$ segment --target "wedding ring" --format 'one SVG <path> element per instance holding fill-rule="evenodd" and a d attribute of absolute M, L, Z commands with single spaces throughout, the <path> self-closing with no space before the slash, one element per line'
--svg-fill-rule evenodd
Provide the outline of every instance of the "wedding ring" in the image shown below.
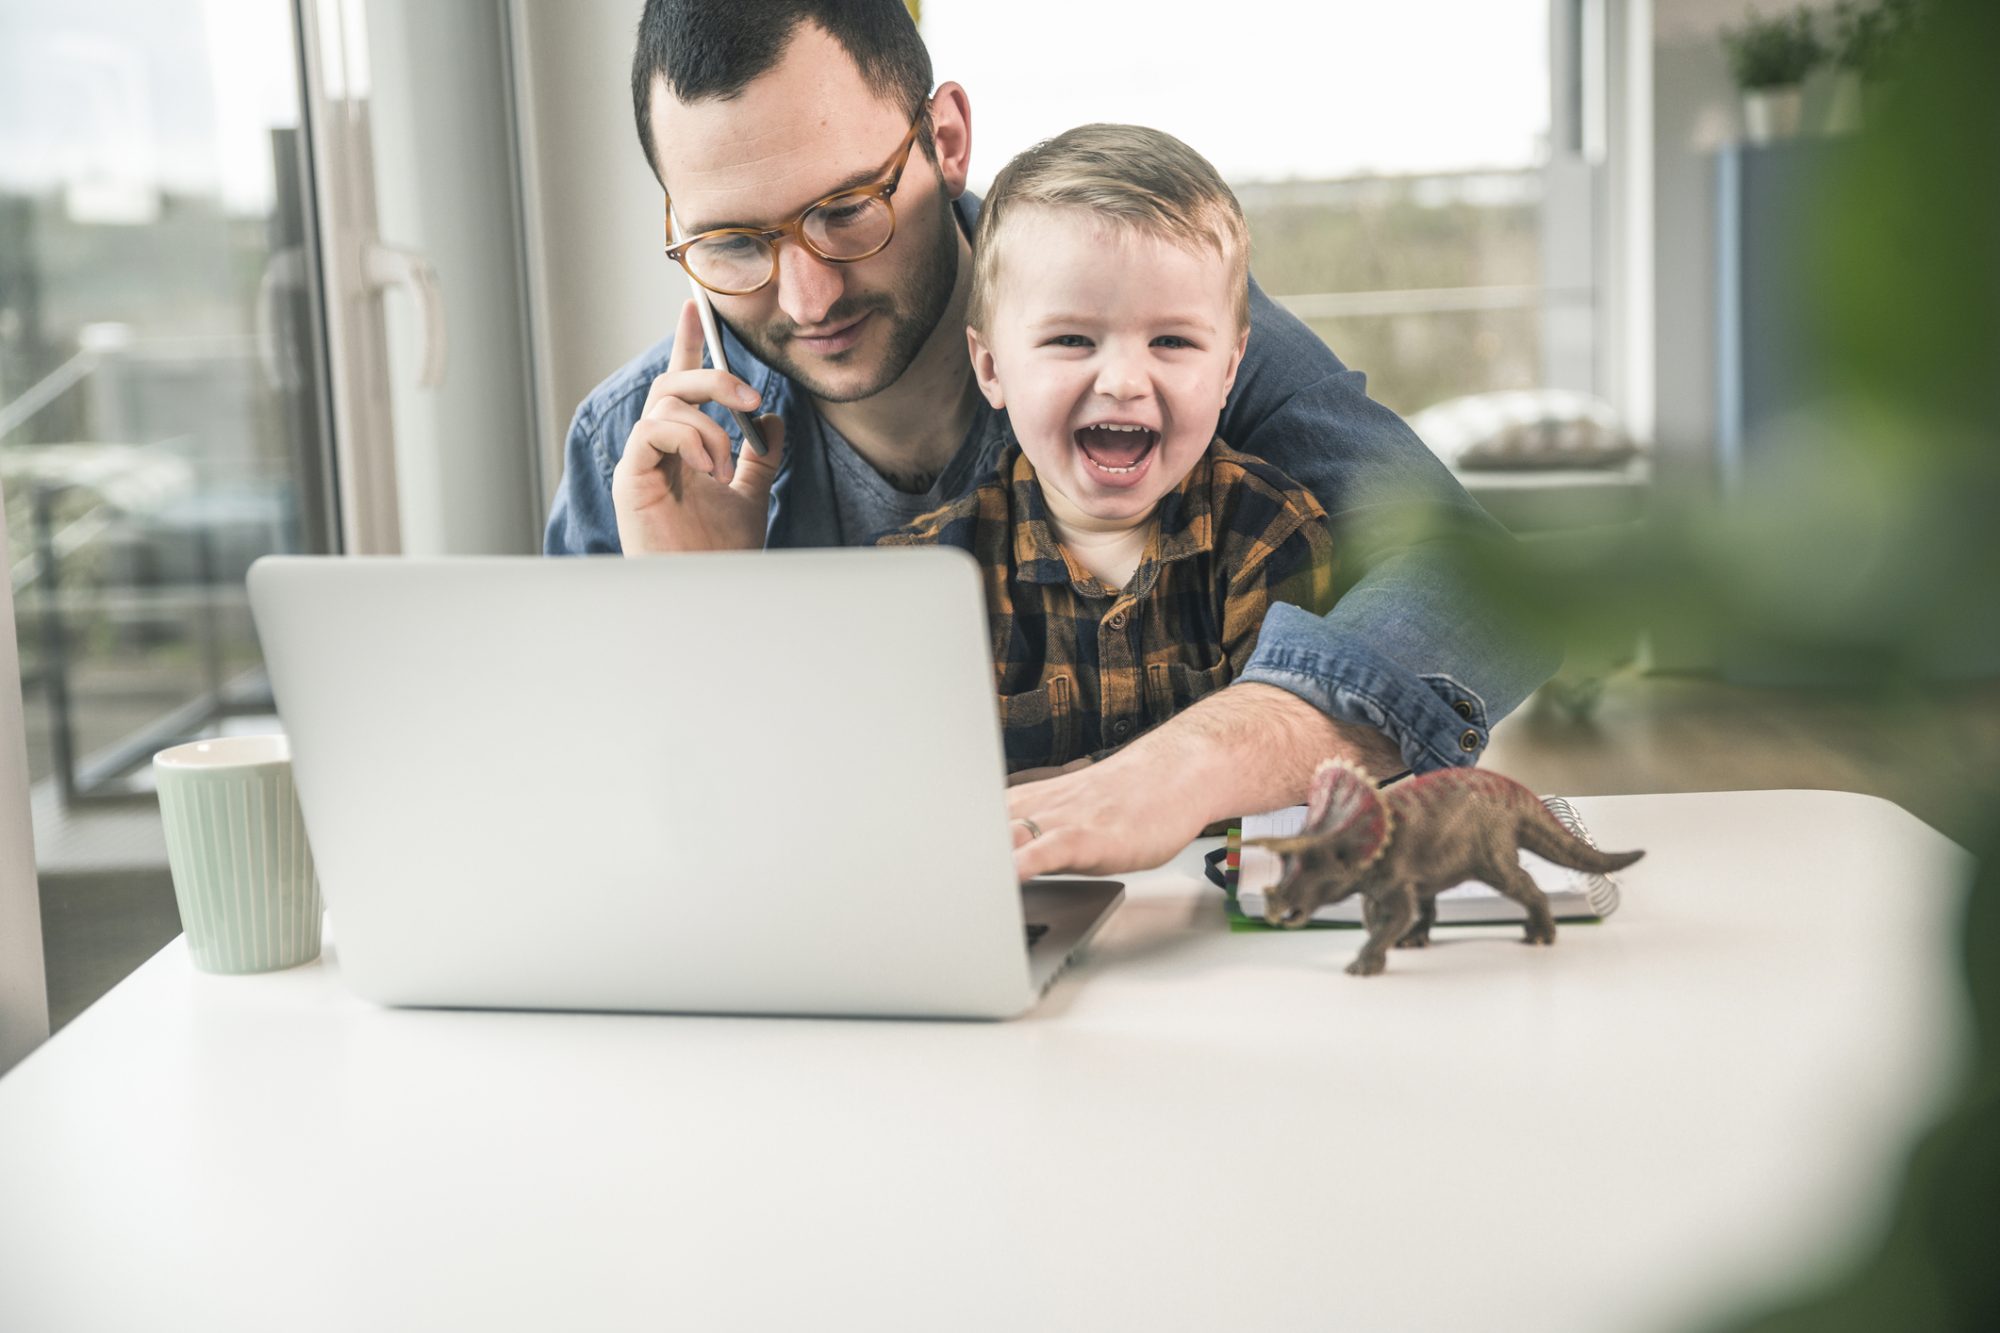
<path fill-rule="evenodd" d="M 1033 819 L 1026 817 L 1017 817 L 1014 822 L 1021 824 L 1029 831 L 1032 840 L 1039 839 L 1043 834 L 1043 830 Z"/>

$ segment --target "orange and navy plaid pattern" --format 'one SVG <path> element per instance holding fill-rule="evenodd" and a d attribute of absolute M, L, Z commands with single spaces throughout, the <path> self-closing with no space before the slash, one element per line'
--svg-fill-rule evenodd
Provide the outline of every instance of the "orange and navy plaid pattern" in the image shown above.
<path fill-rule="evenodd" d="M 1247 666 L 1268 606 L 1283 601 L 1323 614 L 1333 603 L 1336 557 L 1324 511 L 1312 496 L 1264 460 L 1238 453 L 1217 439 L 1181 483 L 1160 500 L 1145 554 L 1125 589 L 1111 588 L 1089 572 L 1058 542 L 1034 468 L 1013 442 L 1004 449 L 990 478 L 961 499 L 877 540 L 884 545 L 950 545 L 969 551 L 982 567 L 1008 769 L 1014 771 L 1104 755 L 1234 679 Z"/>

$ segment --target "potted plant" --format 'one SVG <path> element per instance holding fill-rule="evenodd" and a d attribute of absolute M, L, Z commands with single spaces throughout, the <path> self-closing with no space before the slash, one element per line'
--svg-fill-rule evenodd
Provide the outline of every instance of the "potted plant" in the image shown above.
<path fill-rule="evenodd" d="M 1748 13 L 1742 25 L 1723 30 L 1722 37 L 1734 78 L 1743 97 L 1745 130 L 1750 141 L 1761 143 L 1795 135 L 1799 129 L 1803 81 L 1824 59 L 1826 51 L 1804 6 L 1787 13 L 1767 16 Z"/>

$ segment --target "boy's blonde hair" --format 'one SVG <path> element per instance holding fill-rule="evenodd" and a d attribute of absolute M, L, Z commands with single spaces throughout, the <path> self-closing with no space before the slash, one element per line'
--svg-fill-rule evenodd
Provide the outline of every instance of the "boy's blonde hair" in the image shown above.
<path fill-rule="evenodd" d="M 1130 229 L 1192 250 L 1210 249 L 1229 267 L 1238 331 L 1248 328 L 1248 230 L 1238 201 L 1208 160 L 1170 134 L 1141 126 L 1089 123 L 1021 152 L 1001 170 L 984 201 L 978 223 L 968 321 L 984 334 L 994 309 L 1005 235 L 1011 219 L 1036 207 L 1077 211 L 1102 224 Z"/>

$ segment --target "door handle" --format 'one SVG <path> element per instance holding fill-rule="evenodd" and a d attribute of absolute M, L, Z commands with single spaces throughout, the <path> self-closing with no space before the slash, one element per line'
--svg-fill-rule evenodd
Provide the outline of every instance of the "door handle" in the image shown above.
<path fill-rule="evenodd" d="M 408 290 L 417 302 L 422 346 L 422 360 L 418 382 L 420 387 L 436 389 L 444 382 L 447 352 L 447 330 L 441 283 L 433 262 L 420 253 L 372 241 L 362 246 L 363 278 L 371 290 L 380 291 L 399 286 Z"/>

